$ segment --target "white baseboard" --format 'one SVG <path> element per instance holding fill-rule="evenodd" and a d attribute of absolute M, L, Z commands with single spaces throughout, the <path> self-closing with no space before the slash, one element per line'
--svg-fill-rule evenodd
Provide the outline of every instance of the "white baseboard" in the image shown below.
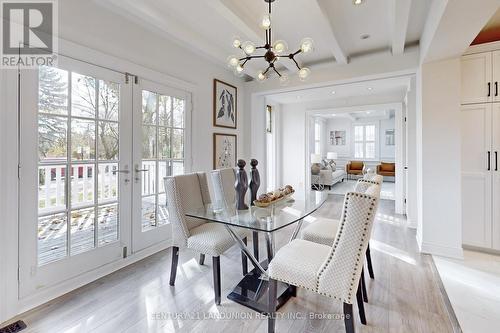
<path fill-rule="evenodd" d="M 63 282 L 54 286 L 43 289 L 36 293 L 22 299 L 19 299 L 16 305 L 11 308 L 12 312 L 6 315 L 12 319 L 5 320 L 5 323 L 10 322 L 24 312 L 31 310 L 52 300 L 112 273 L 118 270 L 168 248 L 171 246 L 171 241 L 169 240 L 157 244 L 135 253 L 122 260 L 105 265 L 81 275 Z"/>
<path fill-rule="evenodd" d="M 419 243 L 419 249 L 421 253 L 424 253 L 456 259 L 464 259 L 462 247 L 451 247 L 434 244 L 423 241 L 422 243 Z"/>
<path fill-rule="evenodd" d="M 413 229 L 417 229 L 418 224 L 416 223 L 418 222 L 411 220 L 407 215 L 407 224 L 408 228 Z"/>

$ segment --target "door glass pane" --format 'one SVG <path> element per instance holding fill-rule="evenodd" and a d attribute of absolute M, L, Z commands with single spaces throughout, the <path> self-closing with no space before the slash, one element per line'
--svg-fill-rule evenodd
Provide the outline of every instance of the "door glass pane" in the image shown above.
<path fill-rule="evenodd" d="M 39 214 L 42 214 L 50 212 L 59 211 L 66 209 L 66 201 L 65 194 L 66 190 L 65 177 L 65 171 L 66 167 L 63 165 L 54 165 L 50 166 L 38 166 L 38 202 Z"/>
<path fill-rule="evenodd" d="M 157 94 L 147 91 L 143 90 L 142 93 L 142 105 L 143 123 L 146 124 L 156 124 L 157 97 Z"/>
<path fill-rule="evenodd" d="M 158 187 L 159 187 L 158 193 L 164 193 L 165 191 L 164 182 L 164 178 L 170 175 L 169 166 L 169 162 L 165 161 L 159 161 L 159 183 Z"/>
<path fill-rule="evenodd" d="M 184 107 L 185 101 L 181 99 L 173 98 L 173 127 L 182 128 L 184 128 Z"/>
<path fill-rule="evenodd" d="M 65 162 L 67 157 L 67 117 L 60 117 L 45 115 L 39 115 L 38 120 L 38 143 L 39 161 L 44 162 L 48 161 L 52 162 L 57 161 Z"/>
<path fill-rule="evenodd" d="M 39 91 L 38 95 L 39 97 L 38 106 L 39 112 L 43 113 L 60 114 L 67 114 L 68 96 L 68 72 L 57 68 L 44 66 L 39 66 Z"/>
<path fill-rule="evenodd" d="M 363 126 L 355 126 L 355 141 L 363 141 Z"/>
<path fill-rule="evenodd" d="M 98 124 L 98 156 L 100 160 L 118 160 L 119 138 L 119 128 L 118 123 L 111 122 L 99 121 Z"/>
<path fill-rule="evenodd" d="M 113 202 L 118 200 L 118 181 L 119 173 L 115 172 L 118 170 L 118 163 L 99 163 L 98 186 L 98 202 L 101 203 Z"/>
<path fill-rule="evenodd" d="M 160 194 L 158 196 L 157 213 L 158 225 L 164 225 L 168 223 L 168 214 L 166 204 L 166 194 Z"/>
<path fill-rule="evenodd" d="M 98 209 L 98 233 L 99 247 L 107 244 L 118 240 L 118 204 L 110 204 L 112 205 L 100 206 Z"/>
<path fill-rule="evenodd" d="M 184 158 L 184 131 L 181 129 L 173 129 L 172 132 L 172 155 L 171 157 L 176 159 L 180 159 Z"/>
<path fill-rule="evenodd" d="M 143 161 L 142 164 L 142 169 L 148 170 L 143 172 L 142 173 L 142 195 L 148 195 L 155 194 L 156 192 L 156 161 Z"/>
<path fill-rule="evenodd" d="M 172 173 L 174 176 L 184 174 L 184 162 L 182 161 L 172 161 Z"/>
<path fill-rule="evenodd" d="M 95 159 L 95 121 L 89 120 L 73 119 L 71 123 L 71 155 L 73 160 L 91 160 Z"/>
<path fill-rule="evenodd" d="M 96 79 L 89 76 L 82 75 L 72 72 L 72 87 L 71 85 L 72 92 L 72 104 L 71 115 L 74 116 L 90 118 L 95 118 L 96 114 Z"/>
<path fill-rule="evenodd" d="M 172 110 L 172 100 L 170 96 L 166 96 L 162 95 L 159 98 L 160 105 L 159 106 L 159 125 L 162 126 L 171 126 Z"/>
<path fill-rule="evenodd" d="M 92 205 L 94 204 L 94 164 L 73 164 L 71 167 L 71 207 L 73 208 Z"/>
<path fill-rule="evenodd" d="M 151 196 L 143 197 L 142 200 L 142 231 L 146 231 L 152 228 L 156 227 L 155 212 L 156 198 L 155 194 Z"/>
<path fill-rule="evenodd" d="M 71 255 L 74 255 L 85 252 L 93 248 L 94 248 L 94 237 L 95 215 L 95 208 L 94 207 L 90 208 L 77 210 L 71 212 Z"/>
<path fill-rule="evenodd" d="M 67 249 L 67 232 L 66 213 L 62 213 L 60 214 L 56 214 L 39 217 L 38 222 L 38 265 L 42 265 L 59 260 L 66 257 Z"/>
<path fill-rule="evenodd" d="M 156 129 L 158 129 L 154 126 L 143 126 L 142 129 L 143 136 L 142 139 L 142 157 L 145 159 L 151 159 L 156 157 Z"/>
<path fill-rule="evenodd" d="M 99 80 L 99 104 L 98 117 L 101 119 L 106 120 L 119 121 L 119 84 L 109 81 Z"/>
<path fill-rule="evenodd" d="M 159 127 L 158 132 L 158 139 L 159 159 L 163 159 L 170 158 L 171 150 L 170 140 L 171 134 L 171 129 L 169 128 Z"/>

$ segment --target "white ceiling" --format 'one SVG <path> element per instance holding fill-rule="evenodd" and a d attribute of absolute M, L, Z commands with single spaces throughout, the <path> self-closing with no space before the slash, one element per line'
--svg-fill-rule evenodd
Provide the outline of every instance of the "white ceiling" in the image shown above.
<path fill-rule="evenodd" d="M 346 112 L 331 113 L 329 114 L 321 113 L 318 114 L 315 116 L 329 120 L 330 119 L 346 118 L 354 121 L 359 120 L 365 120 L 363 121 L 372 120 L 378 120 L 389 119 L 394 118 L 395 110 L 387 109 L 373 109 L 373 110 Z"/>
<path fill-rule="evenodd" d="M 287 41 L 291 50 L 298 49 L 301 38 L 310 37 L 315 41 L 315 52 L 298 56 L 299 62 L 310 67 L 319 64 L 347 63 L 351 57 L 391 50 L 396 54 L 404 53 L 404 46 L 415 45 L 419 41 L 432 0 L 366 0 L 361 6 L 354 6 L 352 0 L 276 0 L 273 4 L 273 12 L 272 19 L 274 40 L 283 39 Z M 152 30 L 224 65 L 229 54 L 241 54 L 231 46 L 232 37 L 237 35 L 246 40 L 251 40 L 259 44 L 264 38 L 264 31 L 258 27 L 260 20 L 267 10 L 267 4 L 262 0 L 181 0 L 95 0 L 95 2 Z M 262 59 L 257 59 L 250 62 L 245 71 L 250 76 L 255 77 L 257 70 L 265 67 Z M 364 34 L 369 34 L 370 38 L 363 40 L 359 38 Z M 294 67 L 285 63 L 289 69 Z"/>
<path fill-rule="evenodd" d="M 298 90 L 268 95 L 266 96 L 270 101 L 281 104 L 308 103 L 320 101 L 340 101 L 338 100 L 350 101 L 350 104 L 357 104 L 356 101 L 362 97 L 366 100 L 367 98 L 374 97 L 381 99 L 385 98 L 393 102 L 399 102 L 404 100 L 407 91 L 410 77 L 404 76 L 398 77 L 358 82 L 346 84 L 326 86 L 315 88 Z"/>

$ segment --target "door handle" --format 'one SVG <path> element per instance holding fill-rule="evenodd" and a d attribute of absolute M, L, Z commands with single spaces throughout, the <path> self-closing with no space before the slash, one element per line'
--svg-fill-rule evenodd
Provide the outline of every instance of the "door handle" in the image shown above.
<path fill-rule="evenodd" d="M 491 156 L 490 156 L 491 154 L 489 150 L 487 153 L 488 158 L 487 156 L 487 171 L 490 171 L 491 168 L 490 163 Z"/>
<path fill-rule="evenodd" d="M 135 167 L 135 171 L 136 175 L 134 179 L 136 183 L 140 181 L 141 179 L 139 175 L 140 172 L 147 172 L 150 170 L 148 169 L 139 169 L 139 167 L 136 163 Z"/>
<path fill-rule="evenodd" d="M 498 171 L 498 153 L 499 152 L 495 151 L 495 171 Z"/>
<path fill-rule="evenodd" d="M 495 82 L 495 96 L 498 96 L 498 82 Z"/>
<path fill-rule="evenodd" d="M 487 97 L 490 97 L 491 95 L 491 84 L 492 83 L 488 82 L 488 93 Z"/>
<path fill-rule="evenodd" d="M 113 170 L 112 172 L 113 174 L 120 173 L 129 174 L 130 172 L 131 171 L 124 169 L 126 170 Z"/>

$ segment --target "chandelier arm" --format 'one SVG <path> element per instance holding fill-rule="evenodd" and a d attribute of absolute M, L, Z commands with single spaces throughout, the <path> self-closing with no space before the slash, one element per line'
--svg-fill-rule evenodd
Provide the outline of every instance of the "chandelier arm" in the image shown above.
<path fill-rule="evenodd" d="M 268 66 L 268 67 L 263 73 L 263 75 L 267 74 L 267 73 L 271 67 L 272 66 Z"/>
<path fill-rule="evenodd" d="M 296 60 L 292 57 L 290 59 L 294 62 L 298 69 L 300 70 L 301 68 Z"/>
<path fill-rule="evenodd" d="M 278 75 L 280 78 L 282 76 L 277 70 L 274 66 L 272 67 L 273 69 Z"/>
<path fill-rule="evenodd" d="M 298 54 L 302 52 L 302 50 L 300 49 L 295 52 L 289 55 L 290 59 L 291 58 Z"/>
<path fill-rule="evenodd" d="M 248 60 L 256 58 L 263 58 L 266 56 L 262 55 L 257 55 L 259 56 L 247 56 L 239 59 L 239 61 Z"/>

